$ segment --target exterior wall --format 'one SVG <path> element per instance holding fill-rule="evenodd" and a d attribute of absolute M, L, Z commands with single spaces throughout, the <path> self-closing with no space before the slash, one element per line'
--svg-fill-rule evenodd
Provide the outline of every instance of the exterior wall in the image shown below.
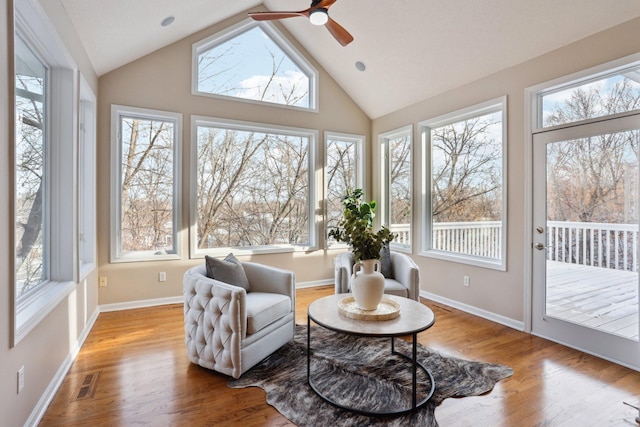
<path fill-rule="evenodd" d="M 414 124 L 414 141 L 416 149 L 414 159 L 414 240 L 417 244 L 414 248 L 413 257 L 421 269 L 421 289 L 444 298 L 520 322 L 525 322 L 525 299 L 527 283 L 526 270 L 529 260 L 525 258 L 526 248 L 532 240 L 525 229 L 526 190 L 530 177 L 526 176 L 525 129 L 525 88 L 636 53 L 640 51 L 640 19 L 635 19 L 542 56 L 408 107 L 374 120 L 372 126 L 372 138 L 376 141 L 379 134 L 410 124 Z M 420 171 L 422 166 L 421 137 L 416 123 L 505 95 L 508 97 L 508 186 L 507 272 L 503 272 L 419 256 L 421 236 L 420 183 Z M 377 148 L 371 148 L 373 166 L 379 162 Z M 378 179 L 374 176 L 372 184 L 378 195 L 380 190 Z M 470 277 L 470 287 L 463 287 L 463 279 L 465 275 Z"/>
<path fill-rule="evenodd" d="M 246 18 L 245 13 L 204 30 L 104 75 L 99 78 L 98 123 L 98 222 L 99 266 L 100 276 L 107 277 L 108 286 L 100 289 L 100 304 L 124 303 L 132 301 L 182 296 L 182 275 L 191 266 L 205 261 L 201 258 L 189 260 L 188 251 L 190 153 L 191 141 L 191 115 L 198 115 L 320 130 L 315 157 L 320 160 L 324 157 L 323 143 L 325 131 L 331 131 L 365 135 L 369 140 L 370 120 L 308 53 L 293 40 L 294 45 L 319 71 L 319 111 L 318 113 L 191 95 L 191 64 L 192 44 Z M 113 104 L 183 113 L 182 212 L 182 260 L 157 262 L 109 263 L 110 169 L 110 109 Z M 295 271 L 297 283 L 322 281 L 331 283 L 333 276 L 333 253 L 321 249 L 316 251 L 242 256 L 236 251 L 240 259 L 263 263 Z M 167 272 L 167 282 L 158 283 L 157 278 L 160 271 Z M 321 243 L 323 231 L 319 230 L 317 238 Z M 316 173 L 316 178 L 322 181 L 322 174 Z"/>

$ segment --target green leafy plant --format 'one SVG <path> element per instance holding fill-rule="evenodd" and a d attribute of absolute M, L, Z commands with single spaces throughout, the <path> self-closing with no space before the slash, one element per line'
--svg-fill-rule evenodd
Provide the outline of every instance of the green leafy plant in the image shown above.
<path fill-rule="evenodd" d="M 388 244 L 393 240 L 395 236 L 387 227 L 383 227 L 375 233 L 373 230 L 373 219 L 375 215 L 376 201 L 364 202 L 364 193 L 362 189 L 356 189 L 352 191 L 348 189 L 342 201 L 344 208 L 343 217 L 338 227 L 330 231 L 329 235 L 338 241 L 347 243 L 351 248 L 356 262 L 361 260 L 376 259 L 380 258 L 380 252 L 383 246 Z"/>

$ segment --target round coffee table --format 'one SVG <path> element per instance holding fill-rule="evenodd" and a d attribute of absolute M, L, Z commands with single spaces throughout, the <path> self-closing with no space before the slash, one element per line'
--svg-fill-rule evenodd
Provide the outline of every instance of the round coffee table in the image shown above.
<path fill-rule="evenodd" d="M 435 385 L 432 374 L 417 360 L 417 334 L 431 327 L 435 321 L 435 316 L 431 309 L 416 301 L 406 298 L 389 295 L 383 296 L 398 303 L 400 307 L 400 315 L 392 320 L 361 320 L 348 317 L 342 314 L 338 307 L 338 303 L 350 294 L 337 294 L 321 298 L 311 303 L 308 309 L 307 334 L 307 379 L 308 383 L 315 393 L 330 403 L 341 408 L 366 415 L 384 416 L 405 414 L 413 411 L 425 404 L 431 397 L 435 389 Z M 311 375 L 311 321 L 324 328 L 334 331 L 352 335 L 367 337 L 391 337 L 391 353 L 406 358 L 411 362 L 412 384 L 411 406 L 383 412 L 377 412 L 338 403 L 316 388 Z M 417 402 L 417 379 L 418 367 L 428 376 L 431 385 L 428 393 L 421 401 Z M 395 351 L 394 337 L 412 335 L 412 355 L 408 356 Z"/>

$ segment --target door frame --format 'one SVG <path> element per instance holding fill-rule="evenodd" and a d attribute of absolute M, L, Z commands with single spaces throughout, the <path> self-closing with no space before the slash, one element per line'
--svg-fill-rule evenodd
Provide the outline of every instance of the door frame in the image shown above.
<path fill-rule="evenodd" d="M 532 264 L 533 246 L 531 238 L 534 230 L 533 221 L 533 134 L 540 130 L 537 120 L 540 114 L 537 98 L 541 92 L 565 85 L 580 80 L 606 74 L 640 63 L 640 53 L 635 53 L 630 55 L 620 58 L 579 71 L 527 87 L 524 92 L 524 176 L 525 180 L 524 197 L 524 243 L 523 253 L 524 257 L 523 270 L 523 281 L 524 285 L 523 300 L 523 316 L 524 332 L 532 333 L 532 293 L 533 289 L 532 274 Z"/>
<path fill-rule="evenodd" d="M 545 327 L 535 329 L 534 324 L 542 325 L 543 319 L 537 321 L 534 317 L 539 315 L 540 307 L 535 305 L 541 303 L 536 300 L 535 285 L 536 271 L 535 267 L 536 255 L 540 256 L 540 252 L 534 249 L 534 244 L 541 242 L 540 237 L 535 236 L 546 236 L 546 220 L 544 225 L 545 231 L 544 235 L 536 234 L 535 229 L 539 224 L 535 223 L 534 204 L 536 187 L 534 186 L 536 161 L 546 161 L 546 159 L 537 159 L 534 143 L 535 138 L 547 138 L 551 141 L 558 139 L 548 137 L 563 133 L 559 141 L 575 139 L 594 134 L 594 131 L 604 133 L 636 129 L 640 129 L 640 113 L 634 113 L 625 113 L 607 117 L 594 119 L 566 126 L 534 131 L 530 124 L 534 121 L 528 121 L 528 134 L 525 140 L 526 144 L 526 169 L 525 214 L 526 218 L 525 237 L 525 290 L 524 295 L 525 331 L 541 337 L 636 370 L 640 371 L 640 364 L 633 358 L 625 360 L 624 351 L 618 351 L 622 356 L 601 355 L 599 348 L 617 348 L 626 347 L 625 339 L 599 331 L 591 331 L 588 327 L 574 325 L 560 319 L 549 317 L 558 335 L 550 336 L 545 332 Z M 632 353 L 640 349 L 640 343 L 628 340 Z M 562 335 L 572 335 L 571 343 L 562 339 Z M 530 96 L 529 101 L 533 101 L 536 91 L 526 93 Z M 594 345 L 592 339 L 594 332 L 598 337 Z M 546 184 L 543 191 L 546 196 Z M 532 106 L 532 102 L 526 104 Z M 547 331 L 552 327 L 548 326 Z M 544 179 L 546 183 L 546 173 Z"/>

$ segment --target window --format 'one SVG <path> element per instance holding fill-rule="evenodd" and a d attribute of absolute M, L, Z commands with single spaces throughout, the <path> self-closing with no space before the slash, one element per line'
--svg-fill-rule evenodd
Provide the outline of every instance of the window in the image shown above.
<path fill-rule="evenodd" d="M 112 105 L 112 164 L 115 168 L 112 183 L 112 215 L 111 258 L 112 262 L 170 259 L 178 259 L 180 246 L 177 237 L 180 221 L 180 145 L 182 114 Z"/>
<path fill-rule="evenodd" d="M 577 79 L 569 83 L 564 82 L 540 91 L 537 95 L 537 121 L 538 127 L 547 128 L 621 113 L 625 113 L 640 109 L 640 67 L 637 62 L 618 67 Z"/>
<path fill-rule="evenodd" d="M 15 38 L 15 112 L 16 116 L 15 157 L 15 272 L 16 297 L 19 301 L 45 283 L 49 275 L 47 260 L 49 256 L 48 233 L 48 206 L 49 192 L 47 162 L 48 118 L 47 99 L 49 95 L 48 68 L 19 36 Z"/>
<path fill-rule="evenodd" d="M 424 246 L 426 250 L 425 255 L 500 270 L 506 269 L 506 120 L 506 96 L 437 118 L 422 123 L 426 171 L 428 194 L 424 200 L 427 216 Z"/>
<path fill-rule="evenodd" d="M 317 72 L 277 31 L 271 23 L 248 20 L 193 45 L 193 76 L 192 89 L 194 94 L 225 97 L 313 110 L 316 110 L 316 94 Z"/>
<path fill-rule="evenodd" d="M 192 255 L 226 254 L 232 247 L 249 253 L 289 251 L 297 249 L 308 249 L 314 246 L 316 232 L 314 207 L 317 203 L 314 188 L 314 148 L 317 135 L 315 131 L 199 117 L 192 117 L 193 150 L 192 155 L 193 172 L 192 207 Z"/>
<path fill-rule="evenodd" d="M 328 237 L 329 230 L 337 227 L 343 216 L 343 206 L 342 201 L 347 189 L 363 188 L 363 149 L 365 141 L 364 136 L 333 133 L 327 132 L 325 136 L 325 180 L 326 184 L 325 211 L 325 234 L 328 246 L 339 245 L 334 239 Z"/>
<path fill-rule="evenodd" d="M 381 198 L 382 223 L 398 236 L 390 244 L 396 250 L 411 249 L 412 187 L 412 126 L 406 127 L 382 134 L 379 138 L 381 149 L 381 187 L 382 191 Z"/>
<path fill-rule="evenodd" d="M 72 256 L 77 238 L 75 212 L 76 180 L 77 166 L 75 162 L 76 138 L 74 100 L 78 97 L 75 65 L 69 62 L 67 53 L 51 34 L 44 14 L 37 3 L 21 0 L 14 1 L 15 17 L 13 87 L 14 100 L 13 121 L 13 148 L 12 169 L 14 186 L 12 199 L 13 211 L 13 324 L 12 345 L 16 345 L 54 309 L 75 288 L 74 277 L 77 260 Z"/>

